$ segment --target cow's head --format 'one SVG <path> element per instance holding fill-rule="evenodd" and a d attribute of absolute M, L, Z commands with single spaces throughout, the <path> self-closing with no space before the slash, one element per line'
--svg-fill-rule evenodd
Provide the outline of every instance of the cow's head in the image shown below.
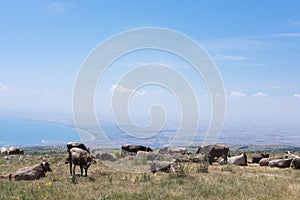
<path fill-rule="evenodd" d="M 43 162 L 42 164 L 41 162 L 42 169 L 43 167 L 44 172 L 50 171 L 51 173 L 52 169 L 50 168 L 50 164 L 47 162 Z"/>
<path fill-rule="evenodd" d="M 261 154 L 263 158 L 269 158 L 269 155 L 271 154 L 267 153 L 263 153 Z"/>
<path fill-rule="evenodd" d="M 150 147 L 146 147 L 146 151 L 149 152 L 153 152 L 153 151 Z"/>
<path fill-rule="evenodd" d="M 88 154 L 87 159 L 87 167 L 88 167 L 92 164 L 96 164 L 97 163 L 96 159 L 92 154 Z"/>

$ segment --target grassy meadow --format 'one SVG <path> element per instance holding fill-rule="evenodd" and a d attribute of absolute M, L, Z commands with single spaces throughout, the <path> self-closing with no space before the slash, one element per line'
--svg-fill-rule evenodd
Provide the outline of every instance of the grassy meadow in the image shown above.
<path fill-rule="evenodd" d="M 176 173 L 171 174 L 161 172 L 155 173 L 148 172 L 144 173 L 129 173 L 117 171 L 99 162 L 90 167 L 88 173 L 88 177 L 83 177 L 77 176 L 73 180 L 69 174 L 69 165 L 63 164 L 68 154 L 63 151 L 58 151 L 54 152 L 36 152 L 33 154 L 27 154 L 21 157 L 18 154 L 15 158 L 9 159 L 5 159 L 4 155 L 0 157 L 0 174 L 4 176 L 17 170 L 22 167 L 33 165 L 47 159 L 50 163 L 53 171 L 47 173 L 46 177 L 35 181 L 10 181 L 6 178 L 0 178 L 0 199 L 71 199 L 161 199 L 258 199 L 300 199 L 300 170 L 271 168 L 267 167 L 261 167 L 256 164 L 249 164 L 249 166 L 243 167 L 228 165 L 221 166 L 215 163 L 207 168 L 207 164 L 189 163 L 183 163 L 178 166 Z M 128 160 L 129 164 L 136 165 L 144 165 L 147 163 Z M 75 173 L 79 173 L 79 168 L 77 165 Z"/>

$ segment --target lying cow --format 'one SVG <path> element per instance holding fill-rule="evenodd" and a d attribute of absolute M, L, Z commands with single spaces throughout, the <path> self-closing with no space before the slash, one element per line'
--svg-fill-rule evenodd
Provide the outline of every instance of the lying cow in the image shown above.
<path fill-rule="evenodd" d="M 13 177 L 15 181 L 23 180 L 35 180 L 45 177 L 46 172 L 49 171 L 51 172 L 53 170 L 50 168 L 50 164 L 47 162 L 43 162 L 33 166 L 21 168 L 16 173 L 12 174 L 9 175 L 9 179 L 12 180 Z"/>
<path fill-rule="evenodd" d="M 296 157 L 298 156 L 294 154 L 289 151 L 287 151 L 285 157 L 285 158 L 289 158 L 294 159 L 292 158 Z"/>
<path fill-rule="evenodd" d="M 174 162 L 162 161 L 155 160 L 151 163 L 150 168 L 151 172 L 155 173 L 156 172 L 160 171 L 169 173 L 170 172 L 175 172 L 175 164 Z"/>
<path fill-rule="evenodd" d="M 289 168 L 291 164 L 292 160 L 292 158 L 287 158 L 285 159 L 279 159 L 273 160 L 269 162 L 268 166 L 272 167 L 285 168 Z"/>
<path fill-rule="evenodd" d="M 67 145 L 67 152 L 71 151 L 69 150 L 75 147 L 78 148 L 79 148 L 83 150 L 85 150 L 90 153 L 90 149 L 83 144 L 84 143 L 76 142 L 68 142 Z"/>
<path fill-rule="evenodd" d="M 256 154 L 252 156 L 252 163 L 259 163 L 259 161 L 263 158 L 269 158 L 269 155 L 271 154 L 265 153 L 259 153 L 261 154 Z"/>
<path fill-rule="evenodd" d="M 187 148 L 177 147 L 162 147 L 164 148 L 160 148 L 158 152 L 158 153 L 162 154 L 177 155 L 182 155 L 187 154 Z"/>
<path fill-rule="evenodd" d="M 141 151 L 152 152 L 153 150 L 149 147 L 147 147 L 140 145 L 124 144 L 121 148 L 124 155 L 128 154 L 126 153 L 131 153 L 135 154 L 139 151 Z"/>
<path fill-rule="evenodd" d="M 88 151 L 80 149 L 81 148 L 73 147 L 75 148 L 71 148 L 69 152 L 69 158 L 70 174 L 71 176 L 75 176 L 75 168 L 78 164 L 80 166 L 81 176 L 83 176 L 83 168 L 85 171 L 85 176 L 87 176 L 87 173 L 88 169 L 92 163 L 92 162 L 96 163 L 95 162 L 94 158 Z M 66 165 L 68 162 L 68 160 L 66 160 Z M 72 169 L 72 165 L 74 165 L 73 168 L 73 172 Z"/>
<path fill-rule="evenodd" d="M 241 153 L 241 154 L 237 156 L 229 157 L 227 159 L 227 163 L 240 166 L 247 166 L 247 158 L 246 153 Z M 224 160 L 223 158 L 220 162 L 220 164 L 225 164 Z"/>
<path fill-rule="evenodd" d="M 1 155 L 8 155 L 8 149 L 4 147 L 2 147 L 1 150 Z"/>
<path fill-rule="evenodd" d="M 263 158 L 259 161 L 259 165 L 262 166 L 268 166 L 270 161 L 278 159 L 283 159 L 283 157 L 280 156 L 276 157 Z"/>
<path fill-rule="evenodd" d="M 300 157 L 298 156 L 297 156 L 293 158 L 291 163 L 290 167 L 294 169 L 300 169 Z"/>
<path fill-rule="evenodd" d="M 16 147 L 10 147 L 8 150 L 8 154 L 11 155 L 19 154 L 23 155 L 24 154 L 24 150 Z"/>
<path fill-rule="evenodd" d="M 216 145 L 212 145 L 200 146 L 197 151 L 196 154 L 200 154 L 198 153 L 204 154 L 209 156 L 209 162 L 211 165 L 213 161 L 216 156 L 217 158 L 222 156 L 224 160 L 224 163 L 227 163 L 227 157 L 229 153 L 229 147 L 225 145 L 214 144 Z"/>

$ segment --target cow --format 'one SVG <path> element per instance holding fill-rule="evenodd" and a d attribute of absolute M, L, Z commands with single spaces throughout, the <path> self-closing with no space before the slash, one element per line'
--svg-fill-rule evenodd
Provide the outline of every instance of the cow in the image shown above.
<path fill-rule="evenodd" d="M 213 145 L 200 146 L 196 152 L 196 154 L 200 154 L 198 153 L 204 154 L 209 156 L 209 164 L 212 164 L 213 161 L 216 156 L 217 158 L 222 156 L 224 160 L 224 163 L 227 163 L 227 157 L 229 153 L 229 147 L 225 145 L 215 144 Z"/>
<path fill-rule="evenodd" d="M 247 156 L 245 152 L 241 153 L 241 154 L 237 156 L 229 157 L 227 159 L 227 163 L 240 166 L 245 166 L 249 165 L 247 163 Z M 220 164 L 225 164 L 225 163 L 223 158 L 220 162 Z"/>
<path fill-rule="evenodd" d="M 291 163 L 290 167 L 294 169 L 300 169 L 300 157 L 298 156 L 297 156 L 293 158 Z"/>
<path fill-rule="evenodd" d="M 263 158 L 259 161 L 259 165 L 262 166 L 268 166 L 270 161 L 278 159 L 283 159 L 283 157 L 280 156 L 276 157 Z"/>
<path fill-rule="evenodd" d="M 206 155 L 202 154 L 199 154 L 195 156 L 190 158 L 190 161 L 194 163 L 207 162 L 207 158 Z"/>
<path fill-rule="evenodd" d="M 272 167 L 285 168 L 289 168 L 291 164 L 292 160 L 292 158 L 286 158 L 284 159 L 279 159 L 273 160 L 269 162 L 268 166 Z"/>
<path fill-rule="evenodd" d="M 294 154 L 289 151 L 287 151 L 285 157 L 286 158 L 293 158 L 298 156 Z"/>
<path fill-rule="evenodd" d="M 85 176 L 87 176 L 87 173 L 88 169 L 92 163 L 92 162 L 95 163 L 94 156 L 91 155 L 88 151 L 75 147 L 74 147 L 70 149 L 69 154 L 69 158 L 70 174 L 72 177 L 75 176 L 75 168 L 78 164 L 80 166 L 81 176 L 83 176 L 83 169 L 85 169 Z M 72 165 L 74 165 L 73 167 L 73 171 L 72 169 Z M 68 163 L 66 159 L 66 164 Z"/>
<path fill-rule="evenodd" d="M 90 153 L 90 149 L 83 144 L 84 143 L 76 142 L 68 142 L 67 145 L 67 152 L 71 151 L 69 150 L 75 147 L 78 148 L 79 148 L 83 150 L 85 150 L 89 153 Z"/>
<path fill-rule="evenodd" d="M 259 163 L 259 161 L 263 158 L 269 158 L 269 155 L 271 154 L 265 153 L 258 153 L 260 154 L 256 154 L 252 156 L 252 163 Z"/>
<path fill-rule="evenodd" d="M 19 154 L 23 155 L 24 154 L 24 150 L 16 147 L 10 147 L 8 150 L 8 155 L 14 155 Z"/>
<path fill-rule="evenodd" d="M 46 172 L 51 172 L 52 170 L 49 163 L 47 162 L 43 162 L 33 166 L 21 168 L 16 173 L 12 174 L 9 175 L 9 180 L 12 180 L 13 177 L 15 181 L 23 180 L 35 180 L 45 177 Z"/>
<path fill-rule="evenodd" d="M 0 151 L 1 151 L 1 155 L 8 155 L 8 149 L 4 147 L 2 147 Z"/>
<path fill-rule="evenodd" d="M 96 154 L 96 155 L 95 157 L 100 160 L 103 161 L 109 161 L 113 162 L 118 160 L 116 156 L 114 155 L 116 154 L 105 152 L 104 153 L 100 153 Z"/>
<path fill-rule="evenodd" d="M 158 152 L 158 153 L 162 154 L 177 155 L 182 155 L 187 154 L 187 148 L 177 147 L 162 147 L 164 148 L 160 148 Z"/>
<path fill-rule="evenodd" d="M 124 144 L 121 148 L 124 155 L 128 154 L 126 153 L 131 153 L 135 154 L 139 151 L 141 151 L 152 152 L 153 150 L 149 147 L 147 147 L 140 145 Z"/>
<path fill-rule="evenodd" d="M 163 172 L 168 172 L 166 173 L 173 172 L 174 174 L 175 170 L 175 162 L 163 161 L 154 160 L 151 164 L 150 167 L 150 171 L 153 173 L 160 171 Z"/>

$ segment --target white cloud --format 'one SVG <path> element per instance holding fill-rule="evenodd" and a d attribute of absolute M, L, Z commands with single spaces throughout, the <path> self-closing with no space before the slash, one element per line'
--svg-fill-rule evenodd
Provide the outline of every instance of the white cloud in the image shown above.
<path fill-rule="evenodd" d="M 261 92 L 259 92 L 253 95 L 255 97 L 265 97 L 269 96 Z"/>
<path fill-rule="evenodd" d="M 65 9 L 65 5 L 64 3 L 60 3 L 56 2 L 57 3 L 52 3 L 47 5 L 46 7 L 47 9 L 48 10 L 52 12 L 60 13 L 64 11 Z"/>
<path fill-rule="evenodd" d="M 0 82 L 0 91 L 8 91 L 9 90 L 9 86 L 5 84 L 2 82 Z"/>
<path fill-rule="evenodd" d="M 300 37 L 300 33 L 276 33 L 278 34 L 274 34 L 271 36 L 278 37 Z"/>
<path fill-rule="evenodd" d="M 246 94 L 239 92 L 235 91 L 231 91 L 230 94 L 230 96 L 235 97 L 245 97 L 246 95 Z"/>
<path fill-rule="evenodd" d="M 113 84 L 110 88 L 111 91 L 114 92 L 122 93 L 127 94 L 136 93 L 134 94 L 140 95 L 142 96 L 147 94 L 147 91 L 143 90 L 140 90 L 142 91 L 127 88 L 120 84 Z"/>
<path fill-rule="evenodd" d="M 300 99 L 300 94 L 294 94 L 293 97 L 298 98 Z"/>
<path fill-rule="evenodd" d="M 226 55 L 220 55 L 215 57 L 214 56 L 214 60 L 225 61 L 242 61 L 247 60 L 247 57 L 242 56 Z"/>

